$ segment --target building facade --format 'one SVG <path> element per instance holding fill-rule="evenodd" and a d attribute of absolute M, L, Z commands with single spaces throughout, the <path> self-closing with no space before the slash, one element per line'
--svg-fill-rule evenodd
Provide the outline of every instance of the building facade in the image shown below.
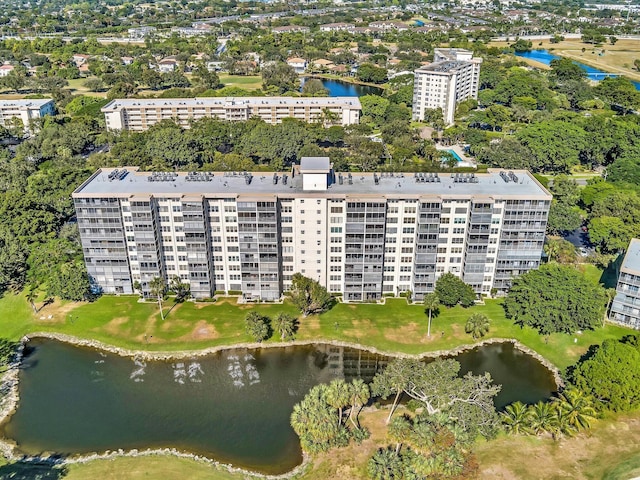
<path fill-rule="evenodd" d="M 253 117 L 257 117 L 271 124 L 281 123 L 284 118 L 293 118 L 308 122 L 322 121 L 326 124 L 349 125 L 359 123 L 361 104 L 357 97 L 212 97 L 208 98 L 182 99 L 121 99 L 113 100 L 100 110 L 105 114 L 106 127 L 111 130 L 126 130 L 143 131 L 163 120 L 172 119 L 186 128 L 191 121 L 206 118 L 213 118 L 230 121 L 246 121 Z"/>
<path fill-rule="evenodd" d="M 472 52 L 462 49 L 434 49 L 434 63 L 421 67 L 415 71 L 413 105 L 412 116 L 414 120 L 423 121 L 426 110 L 441 108 L 445 124 L 450 125 L 454 123 L 455 111 L 457 103 L 469 98 L 477 99 L 479 84 L 480 65 L 483 59 L 472 57 Z"/>
<path fill-rule="evenodd" d="M 131 168 L 124 170 L 100 169 L 73 193 L 86 265 L 92 281 L 106 293 L 134 293 L 134 283 L 139 282 L 147 295 L 151 279 L 159 275 L 168 281 L 176 275 L 191 286 L 192 295 L 203 299 L 217 292 L 242 292 L 246 297 L 275 300 L 291 287 L 292 275 L 297 272 L 320 282 L 332 293 L 341 293 L 346 301 L 369 301 L 410 291 L 417 300 L 433 290 L 437 277 L 449 271 L 471 285 L 478 294 L 489 294 L 492 289 L 507 290 L 513 277 L 539 266 L 551 196 L 527 171 L 448 175 L 420 174 L 335 173 L 331 169 L 328 158 L 305 158 L 288 173 L 148 173 Z"/>
<path fill-rule="evenodd" d="M 50 99 L 28 99 L 26 100 L 0 100 L 0 126 L 10 125 L 13 119 L 17 118 L 21 120 L 25 128 L 28 129 L 32 120 L 40 118 L 46 115 L 54 115 L 54 101 Z"/>
<path fill-rule="evenodd" d="M 635 329 L 640 329 L 640 239 L 632 239 L 622 263 L 616 289 L 616 295 L 612 303 L 609 319 L 613 321 Z"/>

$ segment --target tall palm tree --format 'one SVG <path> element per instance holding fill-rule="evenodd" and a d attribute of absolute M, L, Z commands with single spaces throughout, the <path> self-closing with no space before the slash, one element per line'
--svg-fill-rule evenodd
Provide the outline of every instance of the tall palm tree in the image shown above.
<path fill-rule="evenodd" d="M 402 445 L 410 435 L 412 426 L 410 421 L 405 415 L 394 417 L 394 418 L 389 424 L 388 428 L 387 433 L 390 439 L 396 443 L 395 452 L 398 454 Z"/>
<path fill-rule="evenodd" d="M 440 300 L 438 294 L 434 292 L 432 293 L 427 293 L 424 297 L 424 304 L 428 312 L 428 331 L 427 336 L 430 337 L 431 323 L 432 317 L 432 313 L 436 311 L 440 305 Z"/>
<path fill-rule="evenodd" d="M 36 301 L 37 295 L 36 290 L 34 286 L 31 286 L 27 292 L 26 295 L 26 300 L 28 301 L 32 308 L 35 314 L 38 311 L 35 304 L 35 299 Z"/>
<path fill-rule="evenodd" d="M 356 379 L 348 386 L 350 387 L 351 407 L 349 415 L 349 419 L 350 419 L 355 428 L 360 428 L 358 418 L 357 419 L 359 411 L 362 407 L 370 398 L 370 390 L 368 385 L 361 379 Z M 355 422 L 353 418 L 353 413 L 357 409 Z"/>
<path fill-rule="evenodd" d="M 342 424 L 343 411 L 344 407 L 348 406 L 351 399 L 351 390 L 349 385 L 343 379 L 334 379 L 328 386 L 326 394 L 326 402 L 332 407 L 338 409 L 339 413 L 338 421 L 338 425 Z"/>
<path fill-rule="evenodd" d="M 296 327 L 296 319 L 292 316 L 286 313 L 281 313 L 275 318 L 274 325 L 275 329 L 279 334 L 282 340 L 288 340 L 293 339 L 295 333 Z"/>
<path fill-rule="evenodd" d="M 590 428 L 592 421 L 596 418 L 596 413 L 591 398 L 577 388 L 568 388 L 561 393 L 554 401 L 558 409 L 560 415 L 564 416 L 569 426 L 577 431 L 584 430 Z"/>
<path fill-rule="evenodd" d="M 517 434 L 526 433 L 529 423 L 529 411 L 526 405 L 519 401 L 517 401 L 505 407 L 505 411 L 500 414 L 505 429 L 508 433 Z"/>
<path fill-rule="evenodd" d="M 482 338 L 489 331 L 490 325 L 490 320 L 485 314 L 475 313 L 470 316 L 466 323 L 465 328 L 465 332 L 471 334 L 474 339 Z"/>
<path fill-rule="evenodd" d="M 162 302 L 164 295 L 166 287 L 164 280 L 160 277 L 154 277 L 149 283 L 150 293 L 157 298 L 158 303 L 161 316 L 161 318 L 164 322 L 164 316 L 162 308 Z"/>

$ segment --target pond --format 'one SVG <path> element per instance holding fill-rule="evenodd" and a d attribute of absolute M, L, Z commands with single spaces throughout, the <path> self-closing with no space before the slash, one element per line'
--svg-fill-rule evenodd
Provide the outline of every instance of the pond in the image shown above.
<path fill-rule="evenodd" d="M 339 80 L 320 78 L 318 78 L 329 92 L 329 96 L 333 97 L 340 96 L 345 96 L 350 97 L 354 96 L 375 95 L 381 95 L 383 91 L 381 88 L 372 86 L 355 84 Z M 302 86 L 306 80 L 314 77 L 303 77 L 301 81 Z"/>
<path fill-rule="evenodd" d="M 49 451 L 69 455 L 110 450 L 172 447 L 244 468 L 274 474 L 286 472 L 301 462 L 301 452 L 298 439 L 288 423 L 292 408 L 312 386 L 338 377 L 350 380 L 358 376 L 370 382 L 374 374 L 386 364 L 387 358 L 364 351 L 327 345 L 302 346 L 256 350 L 234 349 L 197 358 L 177 361 L 144 361 L 43 339 L 30 341 L 19 377 L 20 402 L 17 410 L 1 427 L 2 436 L 17 442 L 18 451 L 33 455 Z M 549 398 L 555 388 L 552 374 L 534 358 L 518 350 L 510 343 L 483 346 L 459 355 L 463 373 L 470 370 L 477 374 L 489 371 L 496 382 L 504 386 L 495 403 L 498 408 L 517 400 L 529 403 Z"/>
<path fill-rule="evenodd" d="M 553 54 L 547 50 L 543 49 L 539 49 L 526 52 L 516 52 L 515 55 L 542 63 L 549 66 L 552 60 L 562 58 L 562 57 Z M 591 80 L 599 81 L 608 76 L 614 77 L 618 75 L 606 72 L 579 62 L 575 61 L 575 63 L 583 69 L 587 73 L 587 77 Z M 640 90 L 640 82 L 632 81 L 636 88 L 636 89 Z"/>

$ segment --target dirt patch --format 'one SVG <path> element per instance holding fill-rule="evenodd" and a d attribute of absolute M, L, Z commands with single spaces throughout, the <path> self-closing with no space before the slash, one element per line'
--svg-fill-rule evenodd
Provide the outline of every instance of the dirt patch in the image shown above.
<path fill-rule="evenodd" d="M 175 340 L 182 341 L 194 341 L 209 340 L 214 339 L 219 337 L 219 334 L 213 325 L 209 324 L 204 320 L 199 320 L 194 326 L 193 330 L 189 333 Z"/>
<path fill-rule="evenodd" d="M 339 328 L 345 336 L 359 338 L 364 336 L 366 332 L 371 332 L 375 331 L 372 320 L 352 320 L 352 328 L 346 329 L 341 329 L 340 325 Z"/>
<path fill-rule="evenodd" d="M 304 318 L 300 315 L 298 318 L 300 329 L 307 331 L 312 331 L 316 332 L 320 330 L 320 320 L 319 316 L 315 315 L 316 316 L 312 316 Z"/>
<path fill-rule="evenodd" d="M 36 313 L 34 313 L 34 317 L 38 323 L 48 324 L 55 323 L 66 323 L 69 313 L 78 307 L 84 304 L 80 302 L 74 303 L 75 302 L 70 302 L 63 304 L 56 302 L 43 307 L 40 302 L 35 305 L 42 308 Z"/>
<path fill-rule="evenodd" d="M 395 328 L 388 328 L 384 330 L 384 337 L 389 340 L 400 343 L 411 344 L 415 343 L 415 340 L 424 336 L 423 342 L 434 339 L 433 331 L 431 337 L 426 337 L 426 335 L 423 331 L 423 327 L 415 322 L 413 322 L 406 325 Z"/>
<path fill-rule="evenodd" d="M 123 332 L 123 325 L 129 321 L 129 317 L 115 317 L 101 328 L 108 333 L 115 336 L 121 335 Z"/>

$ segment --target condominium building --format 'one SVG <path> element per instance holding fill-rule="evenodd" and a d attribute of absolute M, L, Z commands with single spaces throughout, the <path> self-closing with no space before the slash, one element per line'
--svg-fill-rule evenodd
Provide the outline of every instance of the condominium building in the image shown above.
<path fill-rule="evenodd" d="M 133 284 L 139 282 L 148 296 L 150 280 L 159 275 L 169 281 L 175 274 L 191 286 L 192 295 L 203 299 L 217 292 L 241 292 L 247 297 L 274 301 L 290 288 L 295 271 L 320 282 L 332 293 L 341 293 L 346 301 L 367 301 L 411 291 L 416 299 L 433 290 L 437 277 L 450 271 L 471 285 L 478 294 L 488 294 L 493 288 L 503 291 L 509 288 L 513 277 L 539 266 L 551 196 L 527 171 L 448 175 L 422 174 L 335 173 L 327 158 L 309 157 L 285 173 L 244 172 L 172 173 L 139 172 L 136 168 L 98 170 L 73 193 L 86 265 L 93 283 L 107 293 L 134 293 Z"/>
<path fill-rule="evenodd" d="M 473 57 L 472 52 L 462 49 L 434 49 L 434 62 L 418 69 L 414 73 L 413 119 L 420 121 L 424 119 L 425 110 L 441 108 L 443 113 L 444 121 L 447 125 L 453 124 L 457 103 L 469 98 L 477 98 L 479 83 L 479 76 L 482 59 Z"/>
<path fill-rule="evenodd" d="M 29 126 L 32 120 L 48 115 L 54 115 L 54 101 L 51 99 L 28 99 L 24 100 L 0 100 L 0 125 L 5 126 L 10 125 L 13 120 L 17 118 L 21 120 L 25 128 L 29 129 Z"/>
<path fill-rule="evenodd" d="M 616 289 L 616 295 L 612 303 L 609 319 L 613 321 L 635 329 L 640 329 L 640 239 L 632 239 L 622 263 Z"/>
<path fill-rule="evenodd" d="M 281 123 L 284 118 L 293 118 L 309 122 L 322 122 L 326 124 L 348 125 L 359 123 L 361 104 L 357 97 L 205 97 L 189 99 L 121 99 L 113 100 L 100 110 L 105 114 L 106 127 L 111 130 L 126 130 L 143 131 L 163 120 L 172 119 L 186 128 L 191 121 L 206 118 L 212 118 L 231 121 L 246 121 L 253 117 L 257 117 L 271 124 Z"/>

